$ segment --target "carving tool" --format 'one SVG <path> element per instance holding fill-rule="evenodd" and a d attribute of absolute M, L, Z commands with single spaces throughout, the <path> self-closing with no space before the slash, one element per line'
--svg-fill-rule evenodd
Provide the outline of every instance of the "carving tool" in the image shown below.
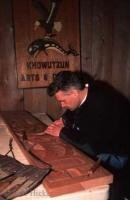
<path fill-rule="evenodd" d="M 97 170 L 101 163 L 101 158 L 98 158 L 96 162 L 91 166 L 87 173 L 87 176 L 89 176 L 95 172 Z"/>

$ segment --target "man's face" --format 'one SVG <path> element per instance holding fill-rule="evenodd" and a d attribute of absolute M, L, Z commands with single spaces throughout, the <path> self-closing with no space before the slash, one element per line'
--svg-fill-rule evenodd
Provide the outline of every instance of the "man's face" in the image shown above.
<path fill-rule="evenodd" d="M 59 90 L 55 95 L 56 98 L 62 108 L 68 109 L 72 111 L 76 109 L 80 104 L 79 92 L 81 91 L 74 89 L 70 89 L 66 91 Z"/>

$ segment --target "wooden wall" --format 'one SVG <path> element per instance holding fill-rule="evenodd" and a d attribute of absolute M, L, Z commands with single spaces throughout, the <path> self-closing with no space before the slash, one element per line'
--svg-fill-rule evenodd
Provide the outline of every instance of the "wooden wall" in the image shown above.
<path fill-rule="evenodd" d="M 23 91 L 17 89 L 17 85 L 16 68 L 15 58 L 14 47 L 14 38 L 13 29 L 12 18 L 11 1 L 9 0 L 1 0 L 0 3 L 0 110 L 15 110 L 13 109 L 19 110 L 23 109 Z"/>
<path fill-rule="evenodd" d="M 12 2 L 11 0 L 1 0 L 0 3 L 0 109 L 1 111 L 5 110 L 21 110 L 25 109 L 31 112 L 45 112 L 46 108 L 46 93 L 45 89 L 41 88 L 33 89 L 18 89 L 17 84 L 16 62 L 15 51 L 15 41 L 13 17 Z"/>
<path fill-rule="evenodd" d="M 96 78 L 105 80 L 109 82 L 128 97 L 130 98 L 130 88 L 129 90 L 130 82 L 130 1 L 128 0 L 80 0 L 80 15 L 81 51 L 81 68 L 91 74 Z M 52 116 L 56 117 L 58 109 L 56 105 L 52 99 L 48 99 L 46 95 L 46 89 L 42 88 L 28 89 L 18 89 L 17 84 L 16 61 L 15 56 L 13 23 L 12 16 L 12 0 L 1 0 L 0 3 L 0 110 L 20 110 L 25 109 L 34 112 L 49 112 Z M 71 21 L 71 15 L 70 18 Z"/>
<path fill-rule="evenodd" d="M 90 73 L 96 78 L 106 80 L 128 97 L 130 98 L 130 88 L 129 90 L 130 84 L 130 1 L 128 0 L 122 1 L 124 0 L 108 0 L 110 1 L 102 0 L 80 0 L 81 16 L 81 51 L 82 69 Z"/>

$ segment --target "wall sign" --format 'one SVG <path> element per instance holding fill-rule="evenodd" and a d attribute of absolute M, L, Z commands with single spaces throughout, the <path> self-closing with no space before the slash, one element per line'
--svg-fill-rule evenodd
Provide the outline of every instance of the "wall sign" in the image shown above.
<path fill-rule="evenodd" d="M 18 80 L 18 87 L 21 88 L 44 87 L 48 86 L 48 85 L 59 71 L 66 70 L 76 70 L 80 68 L 80 55 L 79 28 L 79 13 L 78 0 L 71 0 L 73 1 L 65 0 L 25 0 L 21 1 L 13 0 L 14 21 L 15 35 L 16 60 Z"/>

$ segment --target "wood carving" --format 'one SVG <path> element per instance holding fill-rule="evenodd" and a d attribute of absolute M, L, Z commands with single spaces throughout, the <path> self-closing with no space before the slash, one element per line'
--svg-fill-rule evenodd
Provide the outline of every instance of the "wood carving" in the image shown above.
<path fill-rule="evenodd" d="M 44 52 L 47 56 L 47 52 L 46 50 L 52 49 L 64 55 L 68 55 L 71 54 L 74 56 L 75 56 L 79 55 L 76 50 L 69 45 L 67 46 L 69 46 L 68 50 L 65 50 L 59 42 L 53 39 L 52 38 L 57 34 L 53 33 L 54 27 L 56 31 L 61 29 L 57 28 L 59 29 L 55 28 L 58 26 L 54 22 L 55 18 L 57 14 L 57 11 L 59 7 L 61 0 L 51 0 L 51 6 L 49 12 L 46 8 L 42 2 L 38 0 L 32 0 L 34 7 L 38 10 L 42 17 L 41 19 L 35 21 L 35 29 L 38 27 L 43 27 L 41 28 L 45 29 L 45 36 L 36 40 L 30 43 L 27 50 L 29 54 L 35 58 L 39 53 Z M 53 25 L 55 24 L 55 26 Z"/>
<path fill-rule="evenodd" d="M 32 42 L 28 47 L 28 52 L 29 54 L 34 56 L 35 57 L 41 52 L 43 51 L 47 56 L 48 54 L 46 50 L 51 49 L 52 49 L 64 55 L 68 55 L 71 54 L 75 56 L 79 55 L 76 50 L 74 50 L 69 44 L 69 46 L 68 50 L 66 50 L 55 40 L 54 39 L 47 36 L 43 37 L 45 38 L 38 39 Z"/>
<path fill-rule="evenodd" d="M 51 2 L 50 9 L 47 9 L 43 3 L 39 0 L 32 0 L 33 6 L 35 7 L 42 17 L 39 19 L 35 21 L 34 26 L 35 24 L 35 29 L 37 29 L 39 27 L 44 28 L 46 32 L 46 35 L 51 36 L 56 35 L 53 32 L 54 28 L 55 29 L 54 25 L 56 14 L 57 16 L 57 11 L 59 7 L 59 5 L 62 0 L 51 0 Z"/>
<path fill-rule="evenodd" d="M 20 196 L 24 195 L 31 191 L 40 184 L 45 177 L 50 171 L 50 167 L 45 166 L 45 167 L 41 169 L 33 166 L 31 165 L 25 165 L 20 162 L 17 160 L 9 156 L 5 155 L 0 155 L 0 197 L 3 197 L 3 200 L 9 200 L 14 198 Z"/>
<path fill-rule="evenodd" d="M 28 113 L 24 112 L 20 113 L 21 112 L 3 112 L 2 115 L 5 121 L 9 126 L 13 136 L 16 140 L 25 155 L 30 162 L 38 167 L 42 167 L 42 163 L 49 165 L 53 168 L 52 169 L 51 173 L 47 176 L 43 183 L 43 184 L 50 196 L 54 196 L 72 192 L 74 192 L 94 187 L 99 186 L 106 185 L 112 183 L 113 179 L 112 174 L 105 169 L 100 165 L 100 161 L 96 162 L 90 158 L 85 154 L 82 153 L 74 147 L 59 138 L 48 135 L 43 133 L 46 127 L 43 123 L 42 129 L 41 131 L 41 122 L 34 118 Z"/>
<path fill-rule="evenodd" d="M 67 0 L 63 1 L 64 0 L 25 0 L 21 1 L 13 0 L 13 13 L 15 32 L 15 40 L 17 73 L 18 87 L 21 88 L 32 88 L 47 87 L 52 81 L 57 73 L 64 70 L 70 70 L 72 71 L 80 69 L 80 54 L 79 19 L 79 0 L 75 0 L 71 1 Z M 38 25 L 39 29 L 35 29 L 36 25 Z"/>

